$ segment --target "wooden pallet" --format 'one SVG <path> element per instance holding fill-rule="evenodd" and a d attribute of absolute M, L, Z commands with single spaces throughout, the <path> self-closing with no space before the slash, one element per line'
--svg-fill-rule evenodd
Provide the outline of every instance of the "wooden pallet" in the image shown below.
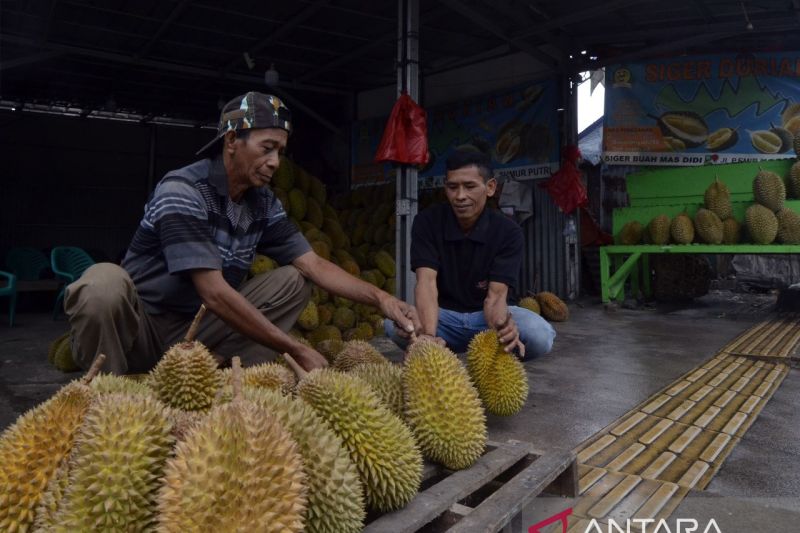
<path fill-rule="evenodd" d="M 369 519 L 364 533 L 402 533 L 420 531 L 427 533 L 442 532 L 497 532 L 515 518 L 536 496 L 545 491 L 570 497 L 577 497 L 577 469 L 574 452 L 568 451 L 552 451 L 544 452 L 533 449 L 530 443 L 511 440 L 505 443 L 489 442 L 486 453 L 469 469 L 453 472 L 426 462 L 421 491 L 405 508 Z"/>

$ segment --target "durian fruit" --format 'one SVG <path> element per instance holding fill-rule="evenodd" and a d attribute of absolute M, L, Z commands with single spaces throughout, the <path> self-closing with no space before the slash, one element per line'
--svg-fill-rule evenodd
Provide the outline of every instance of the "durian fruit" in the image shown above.
<path fill-rule="evenodd" d="M 171 454 L 174 441 L 166 408 L 158 401 L 149 397 L 120 394 L 101 395 L 88 410 L 75 442 L 75 448 L 70 456 L 69 481 L 55 518 L 55 532 L 94 531 L 142 531 L 152 528 L 155 522 L 156 497 L 166 460 Z"/>
<path fill-rule="evenodd" d="M 306 205 L 306 215 L 305 219 L 315 227 L 317 228 L 321 228 L 324 220 L 323 212 L 318 202 L 313 198 L 307 198 Z"/>
<path fill-rule="evenodd" d="M 648 231 L 651 243 L 657 245 L 664 245 L 668 244 L 670 236 L 670 218 L 664 214 L 660 214 L 653 218 L 649 224 Z"/>
<path fill-rule="evenodd" d="M 778 222 L 777 241 L 786 244 L 800 244 L 800 215 L 786 207 L 777 212 L 776 217 Z"/>
<path fill-rule="evenodd" d="M 715 181 L 707 188 L 704 194 L 704 202 L 707 209 L 713 212 L 722 220 L 729 219 L 732 215 L 731 193 L 726 184 L 720 181 L 718 177 L 715 177 Z"/>
<path fill-rule="evenodd" d="M 297 323 L 303 330 L 310 331 L 319 327 L 319 318 L 316 306 L 313 301 L 309 301 L 307 305 L 298 317 Z"/>
<path fill-rule="evenodd" d="M 282 189 L 284 191 L 289 191 L 293 188 L 295 180 L 293 164 L 287 157 L 281 155 L 279 167 L 274 173 L 271 180 L 271 184 L 275 187 Z"/>
<path fill-rule="evenodd" d="M 541 315 L 549 321 L 558 322 L 566 321 L 569 317 L 569 310 L 566 304 L 557 296 L 553 293 L 544 291 L 534 295 L 541 308 Z"/>
<path fill-rule="evenodd" d="M 278 268 L 277 262 L 267 256 L 260 254 L 256 254 L 250 267 L 249 271 L 251 276 L 255 276 Z"/>
<path fill-rule="evenodd" d="M 673 241 L 678 244 L 690 244 L 694 239 L 694 226 L 692 220 L 685 211 L 672 219 L 670 227 L 670 233 Z"/>
<path fill-rule="evenodd" d="M 487 411 L 495 415 L 506 416 L 512 415 L 520 411 L 528 397 L 528 382 L 524 367 L 516 357 L 504 351 L 494 330 L 486 330 L 475 335 L 468 345 L 467 356 L 467 370 L 474 381 L 480 397 Z"/>
<path fill-rule="evenodd" d="M 304 193 L 298 189 L 291 189 L 288 194 L 291 214 L 292 217 L 299 221 L 305 218 L 307 207 L 306 198 Z"/>
<path fill-rule="evenodd" d="M 695 215 L 695 230 L 700 242 L 711 244 L 721 244 L 723 236 L 723 223 L 715 213 L 707 209 L 699 208 Z"/>
<path fill-rule="evenodd" d="M 275 416 L 253 402 L 242 398 L 238 359 L 234 357 L 233 402 L 213 407 L 177 445 L 164 470 L 163 483 L 158 495 L 158 531 L 180 533 L 188 531 L 224 531 L 303 532 L 306 507 L 306 478 L 297 445 Z"/>
<path fill-rule="evenodd" d="M 775 240 L 778 230 L 778 220 L 772 210 L 760 204 L 753 204 L 745 211 L 745 223 L 747 227 L 750 238 L 755 244 L 770 244 Z"/>
<path fill-rule="evenodd" d="M 332 324 L 340 330 L 347 330 L 355 325 L 356 316 L 353 310 L 347 307 L 338 307 L 334 312 L 332 319 Z"/>
<path fill-rule="evenodd" d="M 519 299 L 518 306 L 529 310 L 537 314 L 541 314 L 541 309 L 537 301 L 534 297 L 529 296 Z"/>
<path fill-rule="evenodd" d="M 343 348 L 336 357 L 333 364 L 334 369 L 344 372 L 348 372 L 358 365 L 369 363 L 389 364 L 389 361 L 368 342 L 360 340 L 352 340 L 344 343 Z"/>
<path fill-rule="evenodd" d="M 772 171 L 760 170 L 753 182 L 753 191 L 755 202 L 764 206 L 776 212 L 783 208 L 784 203 L 786 196 L 785 186 L 781 177 Z"/>
<path fill-rule="evenodd" d="M 358 469 L 361 480 L 364 485 L 368 507 L 380 511 L 387 511 L 403 508 L 414 496 L 420 487 L 422 471 L 422 457 L 411 432 L 380 400 L 368 384 L 354 376 L 325 368 L 312 371 L 298 384 L 298 396 L 313 407 L 316 411 L 342 439 Z"/>
<path fill-rule="evenodd" d="M 302 400 L 282 396 L 275 391 L 244 387 L 243 396 L 276 417 L 297 444 L 304 463 L 308 489 L 308 507 L 305 518 L 305 530 L 311 533 L 316 532 L 344 533 L 361 531 L 365 517 L 365 505 L 362 485 L 358 471 L 341 439 L 315 411 Z"/>
<path fill-rule="evenodd" d="M 470 467 L 484 451 L 487 437 L 486 418 L 478 394 L 461 362 L 450 350 L 433 342 L 421 341 L 413 344 L 409 350 L 402 377 L 405 399 L 405 419 L 412 430 L 425 457 L 452 470 L 458 470 Z"/>
<path fill-rule="evenodd" d="M 354 327 L 348 330 L 344 333 L 343 338 L 345 341 L 356 340 L 363 340 L 365 341 L 371 339 L 374 335 L 372 325 L 366 322 L 362 321 L 357 323 Z"/>
<path fill-rule="evenodd" d="M 788 192 L 791 197 L 796 199 L 800 199 L 800 161 L 797 161 L 791 166 L 787 182 Z M 800 136 L 795 137 L 795 145 L 800 144 Z"/>
<path fill-rule="evenodd" d="M 403 367 L 393 364 L 382 363 L 366 363 L 355 366 L 350 372 L 353 375 L 357 376 L 370 385 L 372 389 L 389 409 L 394 414 L 402 419 L 404 417 L 403 410 Z"/>
<path fill-rule="evenodd" d="M 19 419 L 0 434 L 0 531 L 21 532 L 30 530 L 35 518 L 35 512 L 44 492 L 59 466 L 72 448 L 75 435 L 94 396 L 90 388 L 80 382 L 72 382 L 61 389 L 50 399 L 22 415 Z"/>
<path fill-rule="evenodd" d="M 276 362 L 264 363 L 248 367 L 243 370 L 243 384 L 255 388 L 263 388 L 277 391 L 283 395 L 291 395 L 296 385 L 296 376 L 290 369 L 283 365 Z M 222 376 L 222 381 L 223 385 L 231 385 L 232 372 L 231 369 L 224 369 L 219 371 Z"/>
<path fill-rule="evenodd" d="M 332 363 L 344 347 L 344 342 L 340 339 L 333 338 L 320 341 L 314 346 L 316 350 L 326 358 L 329 363 Z"/>
<path fill-rule="evenodd" d="M 340 330 L 332 325 L 322 325 L 307 334 L 307 338 L 316 349 L 320 342 L 327 340 L 336 340 L 341 341 L 342 339 Z"/>
<path fill-rule="evenodd" d="M 65 457 L 61 462 L 55 473 L 51 478 L 40 500 L 36 513 L 32 531 L 37 532 L 48 533 L 54 531 L 58 524 L 57 517 L 61 502 L 68 486 L 69 478 L 69 458 Z"/>
<path fill-rule="evenodd" d="M 200 411 L 207 410 L 211 405 L 218 390 L 221 386 L 221 377 L 217 370 L 217 363 L 203 344 L 196 341 L 178 343 L 169 349 L 151 372 L 151 383 L 159 399 L 166 404 L 173 407 L 189 411 Z"/>
<path fill-rule="evenodd" d="M 315 253 L 322 258 L 326 260 L 330 260 L 330 246 L 326 242 L 322 241 L 310 241 L 310 244 Z"/>
<path fill-rule="evenodd" d="M 312 175 L 309 175 L 310 186 L 309 187 L 309 193 L 310 197 L 316 201 L 320 206 L 325 204 L 327 199 L 327 193 L 325 185 L 316 177 Z"/>
<path fill-rule="evenodd" d="M 395 260 L 388 252 L 381 250 L 375 254 L 374 260 L 375 264 L 382 274 L 388 278 L 395 277 L 396 269 Z"/>
<path fill-rule="evenodd" d="M 155 391 L 144 382 L 135 380 L 127 377 L 108 374 L 100 374 L 94 378 L 89 386 L 99 395 L 117 394 L 121 394 L 137 396 L 145 396 L 155 398 L 157 397 Z"/>
<path fill-rule="evenodd" d="M 733 218 L 729 218 L 723 221 L 723 233 L 722 244 L 738 244 L 741 238 L 741 224 Z"/>
<path fill-rule="evenodd" d="M 618 243 L 622 245 L 638 245 L 642 240 L 643 228 L 640 222 L 636 221 L 630 221 L 623 225 L 618 236 Z"/>
<path fill-rule="evenodd" d="M 78 371 L 79 369 L 74 360 L 71 345 L 71 336 L 68 336 L 67 338 L 60 342 L 55 352 L 53 362 L 55 367 L 65 373 Z"/>
<path fill-rule="evenodd" d="M 48 347 L 48 352 L 47 359 L 50 364 L 55 364 L 55 357 L 56 353 L 62 342 L 70 338 L 71 333 L 72 332 L 68 331 L 63 334 L 50 343 Z"/>

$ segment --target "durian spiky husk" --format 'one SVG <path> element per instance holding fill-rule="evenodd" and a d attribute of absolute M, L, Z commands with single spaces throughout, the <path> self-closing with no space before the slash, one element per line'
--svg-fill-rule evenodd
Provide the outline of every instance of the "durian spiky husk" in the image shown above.
<path fill-rule="evenodd" d="M 94 378 L 89 386 L 96 392 L 101 395 L 118 393 L 123 394 L 146 396 L 157 398 L 155 391 L 149 387 L 147 383 L 122 376 L 107 374 L 99 374 Z"/>
<path fill-rule="evenodd" d="M 221 386 L 221 377 L 217 370 L 217 363 L 203 344 L 196 341 L 190 342 L 180 342 L 169 349 L 151 372 L 151 383 L 159 399 L 169 406 L 189 411 L 209 409 L 217 392 Z"/>
<path fill-rule="evenodd" d="M 753 191 L 755 202 L 764 206 L 776 212 L 783 208 L 784 203 L 786 196 L 786 190 L 782 178 L 777 174 L 773 172 L 764 170 L 760 170 L 757 174 L 753 182 Z"/>
<path fill-rule="evenodd" d="M 283 365 L 276 362 L 270 362 L 248 367 L 243 370 L 243 384 L 250 386 L 276 390 L 284 395 L 291 395 L 297 382 L 295 374 L 290 369 Z M 222 378 L 223 385 L 230 385 L 232 373 L 230 369 L 224 369 L 220 371 Z"/>
<path fill-rule="evenodd" d="M 518 306 L 529 310 L 537 314 L 541 314 L 541 310 L 540 306 L 538 302 L 535 298 L 531 296 L 527 296 L 519 300 Z"/>
<path fill-rule="evenodd" d="M 565 302 L 552 292 L 543 291 L 534 295 L 539 304 L 541 309 L 541 315 L 549 321 L 557 322 L 566 321 L 569 317 L 569 309 Z"/>
<path fill-rule="evenodd" d="M 730 191 L 726 184 L 715 177 L 715 181 L 707 188 L 704 194 L 704 203 L 706 208 L 713 212 L 722 220 L 732 217 L 732 208 Z"/>
<path fill-rule="evenodd" d="M 56 517 L 63 497 L 68 486 L 69 478 L 69 460 L 67 456 L 61 463 L 55 473 L 50 480 L 36 510 L 35 520 L 33 526 L 33 532 L 49 533 L 53 531 L 58 524 Z"/>
<path fill-rule="evenodd" d="M 741 238 L 741 224 L 733 218 L 729 218 L 723 221 L 723 238 L 722 240 L 723 244 L 738 244 Z"/>
<path fill-rule="evenodd" d="M 678 215 L 672 219 L 670 227 L 670 233 L 673 241 L 679 244 L 691 244 L 694 238 L 694 226 L 690 217 L 685 212 Z"/>
<path fill-rule="evenodd" d="M 369 343 L 361 340 L 351 340 L 344 343 L 343 347 L 334 361 L 333 368 L 340 371 L 346 372 L 351 370 L 360 364 L 371 363 L 380 363 L 387 364 L 390 362 Z"/>
<path fill-rule="evenodd" d="M 709 244 L 721 244 L 723 237 L 723 224 L 719 217 L 713 212 L 705 208 L 701 208 L 696 211 L 694 222 L 695 230 L 700 241 Z"/>
<path fill-rule="evenodd" d="M 297 446 L 275 416 L 249 401 L 238 399 L 230 403 L 215 407 L 176 445 L 174 456 L 168 460 L 162 485 L 158 495 L 158 531 L 180 533 L 188 531 L 223 531 L 298 532 L 303 530 L 306 505 L 305 475 Z"/>
<path fill-rule="evenodd" d="M 361 480 L 364 485 L 368 506 L 379 511 L 387 511 L 403 508 L 414 496 L 420 487 L 422 471 L 422 456 L 409 428 L 383 404 L 367 383 L 352 375 L 341 373 L 331 369 L 316 369 L 298 384 L 298 395 L 315 409 L 318 413 L 342 439 L 358 469 Z"/>
<path fill-rule="evenodd" d="M 515 414 L 523 407 L 528 395 L 528 380 L 524 367 L 516 357 L 503 351 L 496 334 L 495 330 L 487 330 L 477 334 L 470 342 L 467 352 L 467 367 L 470 375 L 474 381 L 480 397 L 488 412 L 502 416 L 507 416 Z"/>
<path fill-rule="evenodd" d="M 786 244 L 800 244 L 800 215 L 790 209 L 785 207 L 776 214 L 776 217 L 778 222 L 777 241 Z"/>
<path fill-rule="evenodd" d="M 55 357 L 56 353 L 62 342 L 70 338 L 71 332 L 67 331 L 50 343 L 48 347 L 48 356 L 47 356 L 49 364 L 55 364 Z"/>
<path fill-rule="evenodd" d="M 145 531 L 155 525 L 156 497 L 166 460 L 171 454 L 174 441 L 166 407 L 157 400 L 142 395 L 109 394 L 98 397 L 87 412 L 69 459 L 69 480 L 55 519 L 55 532 L 92 531 L 104 532 L 131 531 Z"/>
<path fill-rule="evenodd" d="M 412 345 L 406 358 L 403 379 L 405 399 L 405 417 L 426 457 L 453 470 L 468 468 L 477 460 L 484 451 L 487 435 L 485 414 L 478 394 L 461 362 L 451 351 L 432 342 L 420 341 Z"/>
<path fill-rule="evenodd" d="M 629 221 L 622 228 L 618 236 L 618 242 L 622 245 L 635 245 L 641 243 L 644 229 L 639 221 Z"/>
<path fill-rule="evenodd" d="M 343 533 L 361 531 L 365 517 L 365 507 L 362 484 L 357 470 L 340 438 L 314 410 L 302 400 L 282 396 L 273 390 L 244 387 L 243 392 L 244 398 L 253 402 L 274 415 L 297 444 L 304 463 L 308 489 L 308 508 L 305 519 L 305 530 L 309 532 Z"/>
<path fill-rule="evenodd" d="M 789 174 L 787 177 L 787 191 L 791 196 L 792 198 L 799 199 L 800 197 L 800 161 L 797 161 L 791 165 Z M 800 134 L 795 139 L 795 144 L 800 144 Z"/>
<path fill-rule="evenodd" d="M 400 365 L 381 363 L 367 363 L 358 365 L 353 368 L 350 373 L 360 378 L 370 385 L 373 390 L 390 410 L 393 413 L 402 419 L 404 417 L 403 410 L 403 381 L 402 383 L 403 370 Z"/>
<path fill-rule="evenodd" d="M 73 382 L 62 388 L 50 399 L 27 412 L 0 435 L 0 531 L 28 531 L 33 523 L 36 509 L 47 486 L 62 461 L 72 448 L 75 434 L 90 404 L 94 394 L 89 388 L 79 382 Z"/>
<path fill-rule="evenodd" d="M 778 221 L 773 211 L 767 207 L 756 203 L 747 208 L 745 215 L 745 223 L 747 227 L 750 238 L 755 244 L 770 244 L 775 240 L 778 230 Z"/>
<path fill-rule="evenodd" d="M 658 245 L 664 245 L 669 242 L 670 234 L 670 228 L 671 220 L 666 214 L 660 214 L 652 219 L 648 226 L 648 234 L 650 238 L 650 243 Z"/>

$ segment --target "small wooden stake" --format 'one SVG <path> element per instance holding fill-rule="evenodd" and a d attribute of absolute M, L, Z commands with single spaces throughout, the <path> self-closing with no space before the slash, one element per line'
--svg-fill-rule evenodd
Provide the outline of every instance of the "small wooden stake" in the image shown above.
<path fill-rule="evenodd" d="M 199 329 L 199 325 L 203 318 L 207 310 L 204 304 L 201 304 L 200 308 L 197 313 L 192 322 L 184 338 L 184 342 L 192 342 L 195 338 Z"/>
<path fill-rule="evenodd" d="M 242 379 L 243 371 L 241 365 L 241 361 L 239 356 L 234 356 L 232 359 L 232 377 L 231 381 L 233 394 L 233 401 L 240 400 L 242 392 Z"/>
<path fill-rule="evenodd" d="M 96 356 L 90 368 L 84 376 L 81 381 L 85 385 L 91 384 L 90 383 L 99 372 L 101 367 L 106 359 L 106 355 L 101 353 Z"/>
<path fill-rule="evenodd" d="M 298 380 L 302 380 L 307 376 L 308 372 L 300 366 L 290 354 L 285 352 L 281 354 L 283 358 L 298 377 Z"/>

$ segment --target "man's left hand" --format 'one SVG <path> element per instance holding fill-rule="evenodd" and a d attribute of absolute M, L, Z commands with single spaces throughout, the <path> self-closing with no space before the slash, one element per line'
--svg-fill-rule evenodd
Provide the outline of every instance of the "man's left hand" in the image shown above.
<path fill-rule="evenodd" d="M 505 322 L 495 326 L 500 344 L 504 346 L 504 351 L 508 353 L 514 352 L 515 350 L 520 358 L 524 358 L 525 354 L 525 347 L 519 337 L 519 331 L 513 318 L 510 312 L 508 313 Z"/>

